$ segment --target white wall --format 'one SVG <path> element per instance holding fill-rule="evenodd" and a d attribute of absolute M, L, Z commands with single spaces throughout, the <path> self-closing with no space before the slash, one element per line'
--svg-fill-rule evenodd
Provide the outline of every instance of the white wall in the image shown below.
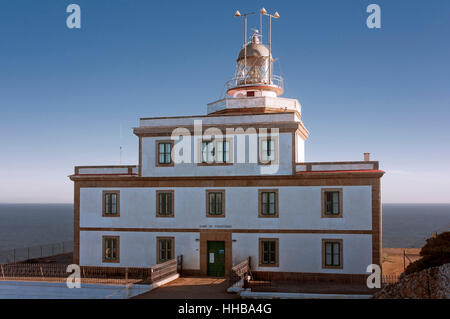
<path fill-rule="evenodd" d="M 233 138 L 234 160 L 236 164 L 230 165 L 224 165 L 202 166 L 194 162 L 197 157 L 197 146 L 199 137 L 191 137 L 191 150 L 190 163 L 180 163 L 170 167 L 157 167 L 155 155 L 156 147 L 155 142 L 159 140 L 167 140 L 171 138 L 157 137 L 146 137 L 142 138 L 142 176 L 225 176 L 233 175 L 237 176 L 248 175 L 275 174 L 280 175 L 292 175 L 292 133 L 279 133 L 279 165 L 258 165 L 257 145 L 253 143 L 255 152 L 255 162 L 249 163 L 250 156 L 249 149 L 250 141 L 258 142 L 258 138 L 253 133 L 251 138 L 242 134 L 245 138 L 245 155 L 246 163 L 237 163 L 238 143 L 243 143 L 235 135 L 227 136 Z"/>
<path fill-rule="evenodd" d="M 210 116 L 206 115 L 200 116 L 189 116 L 167 117 L 145 118 L 140 118 L 140 129 L 160 127 L 183 127 L 193 125 L 195 121 L 201 121 L 203 125 L 216 125 L 220 126 L 224 124 L 231 125 L 235 124 L 237 128 L 244 125 L 260 123 L 291 122 L 300 122 L 300 120 L 295 113 L 287 112 L 282 112 L 280 113 L 252 114 L 244 114 L 237 116 Z M 248 101 L 247 97 L 245 100 Z"/>
<path fill-rule="evenodd" d="M 279 108 L 281 113 L 282 112 L 287 110 L 292 111 L 296 111 L 301 115 L 301 106 L 298 100 L 294 99 L 280 97 L 276 97 L 276 94 L 273 92 L 262 91 L 265 93 L 258 95 L 258 91 L 255 92 L 256 97 L 238 97 L 237 95 L 241 94 L 247 90 L 243 90 L 236 93 L 235 98 L 226 98 L 216 101 L 207 104 L 207 112 L 208 114 L 226 109 L 236 109 L 245 108 L 243 109 L 259 108 L 263 107 L 268 108 Z"/>
<path fill-rule="evenodd" d="M 199 269 L 199 241 L 195 240 L 200 238 L 198 233 L 188 233 L 148 232 L 120 232 L 80 231 L 80 266 L 87 266 L 127 267 L 150 267 L 156 265 L 156 237 L 175 237 L 175 257 L 183 253 L 183 267 L 186 269 Z M 102 263 L 102 236 L 120 236 L 120 263 Z"/>
<path fill-rule="evenodd" d="M 279 187 L 279 218 L 258 218 L 258 187 L 238 187 L 226 188 L 226 218 L 206 218 L 205 190 L 214 188 L 109 188 L 116 190 L 120 190 L 120 217 L 102 217 L 102 191 L 108 188 L 80 188 L 80 227 L 117 228 L 190 228 L 263 229 L 302 229 L 371 230 L 371 186 L 343 186 L 343 218 L 321 218 L 321 187 Z M 247 257 L 252 256 L 254 264 L 252 269 L 272 271 L 366 273 L 365 268 L 371 261 L 371 235 L 343 234 L 291 234 L 261 233 L 255 234 L 233 233 L 233 265 L 239 263 Z M 176 232 L 80 231 L 80 265 L 107 266 L 149 267 L 156 264 L 156 236 L 175 236 L 175 255 L 184 254 L 184 269 L 199 269 L 199 233 Z M 321 268 L 321 238 L 336 238 L 344 240 L 344 270 L 326 270 Z M 258 254 L 258 240 L 261 236 L 279 238 L 280 252 L 279 251 L 280 264 L 278 268 L 257 268 Z M 156 189 L 173 189 L 175 198 L 175 218 L 156 218 Z M 102 263 L 102 235 L 111 235 L 120 236 L 120 264 Z"/>
<path fill-rule="evenodd" d="M 232 247 L 232 262 L 234 266 L 249 256 L 252 256 L 252 269 L 262 271 L 280 271 L 291 272 L 365 274 L 367 265 L 372 264 L 372 235 L 345 234 L 341 235 L 331 234 L 281 234 L 265 233 L 252 234 L 234 233 Z M 134 267 L 150 267 L 156 264 L 156 237 L 175 237 L 175 256 L 183 254 L 183 269 L 200 270 L 199 233 L 137 232 L 81 231 L 80 236 L 80 266 Z M 343 239 L 343 269 L 322 269 L 322 239 Z M 258 267 L 258 242 L 259 238 L 279 238 L 279 267 Z M 102 236 L 120 236 L 120 263 L 102 263 Z"/>
<path fill-rule="evenodd" d="M 302 138 L 297 134 L 296 134 L 297 158 L 297 162 L 305 162 L 305 140 Z"/>
<path fill-rule="evenodd" d="M 212 188 L 192 188 L 188 187 L 170 188 L 110 188 L 116 190 L 120 190 L 120 217 L 102 217 L 102 188 L 80 188 L 80 227 L 114 227 L 153 228 L 157 227 L 172 228 L 198 228 L 205 225 L 222 226 L 243 229 L 316 229 L 371 230 L 371 218 L 372 214 L 371 201 L 371 186 L 343 186 L 343 218 L 321 218 L 321 187 L 317 186 L 310 187 L 279 187 L 279 218 L 258 218 L 258 190 L 265 187 L 240 187 L 218 188 L 225 189 L 226 203 L 226 213 L 224 218 L 206 218 L 206 198 L 205 191 Z M 156 189 L 173 189 L 175 202 L 175 218 L 157 218 L 155 213 L 156 207 Z M 330 185 L 329 188 L 341 187 Z"/>
<path fill-rule="evenodd" d="M 334 273 L 357 274 L 366 274 L 366 269 L 368 265 L 372 263 L 372 235 L 346 234 L 262 234 L 239 234 L 232 235 L 234 241 L 233 244 L 233 265 L 237 264 L 249 256 L 252 256 L 252 269 L 262 271 L 304 272 L 309 273 Z M 343 269 L 322 269 L 322 239 L 343 239 Z M 278 238 L 279 244 L 279 267 L 258 267 L 258 238 Z"/>

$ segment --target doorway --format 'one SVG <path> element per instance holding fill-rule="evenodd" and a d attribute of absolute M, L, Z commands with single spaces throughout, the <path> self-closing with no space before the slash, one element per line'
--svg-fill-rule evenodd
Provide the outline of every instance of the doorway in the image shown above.
<path fill-rule="evenodd" d="M 207 244 L 207 276 L 214 276 L 221 277 L 225 276 L 225 241 L 208 241 Z"/>

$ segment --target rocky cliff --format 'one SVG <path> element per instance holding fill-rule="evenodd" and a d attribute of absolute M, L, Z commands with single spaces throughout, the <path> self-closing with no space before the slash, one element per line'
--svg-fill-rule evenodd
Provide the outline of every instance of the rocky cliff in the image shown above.
<path fill-rule="evenodd" d="M 380 291 L 374 294 L 372 298 L 377 299 L 396 299 L 400 298 L 417 299 L 450 299 L 450 262 L 441 266 L 429 268 L 412 274 L 400 276 L 399 282 L 386 286 Z"/>

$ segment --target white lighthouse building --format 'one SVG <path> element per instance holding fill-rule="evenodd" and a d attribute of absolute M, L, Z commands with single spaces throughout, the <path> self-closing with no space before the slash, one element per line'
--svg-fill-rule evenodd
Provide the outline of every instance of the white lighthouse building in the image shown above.
<path fill-rule="evenodd" d="M 340 162 L 305 162 L 305 143 L 309 134 L 302 121 L 302 109 L 299 100 L 283 97 L 283 79 L 274 74 L 271 49 L 263 44 L 261 34 L 255 31 L 238 54 L 235 77 L 227 83 L 226 98 L 207 104 L 206 115 L 142 118 L 133 132 L 139 140 L 139 164 L 131 166 L 77 166 L 70 177 L 74 184 L 74 262 L 83 266 L 124 267 L 150 267 L 183 255 L 183 274 L 226 276 L 232 267 L 250 256 L 252 273 L 274 279 L 365 280 L 368 264 L 381 264 L 381 211 L 380 180 L 384 172 L 379 170 L 378 162 L 369 160 Z"/>

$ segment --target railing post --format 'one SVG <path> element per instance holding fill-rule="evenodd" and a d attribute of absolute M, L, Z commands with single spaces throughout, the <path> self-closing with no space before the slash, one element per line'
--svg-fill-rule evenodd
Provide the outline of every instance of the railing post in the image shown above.
<path fill-rule="evenodd" d="M 405 272 L 406 266 L 406 257 L 405 259 L 406 254 L 406 250 L 403 250 L 403 262 L 404 270 Z"/>
<path fill-rule="evenodd" d="M 176 261 L 177 261 L 176 265 L 176 269 L 178 273 L 178 265 L 179 267 L 179 271 L 180 275 L 182 273 L 183 261 L 183 255 L 178 255 Z"/>

